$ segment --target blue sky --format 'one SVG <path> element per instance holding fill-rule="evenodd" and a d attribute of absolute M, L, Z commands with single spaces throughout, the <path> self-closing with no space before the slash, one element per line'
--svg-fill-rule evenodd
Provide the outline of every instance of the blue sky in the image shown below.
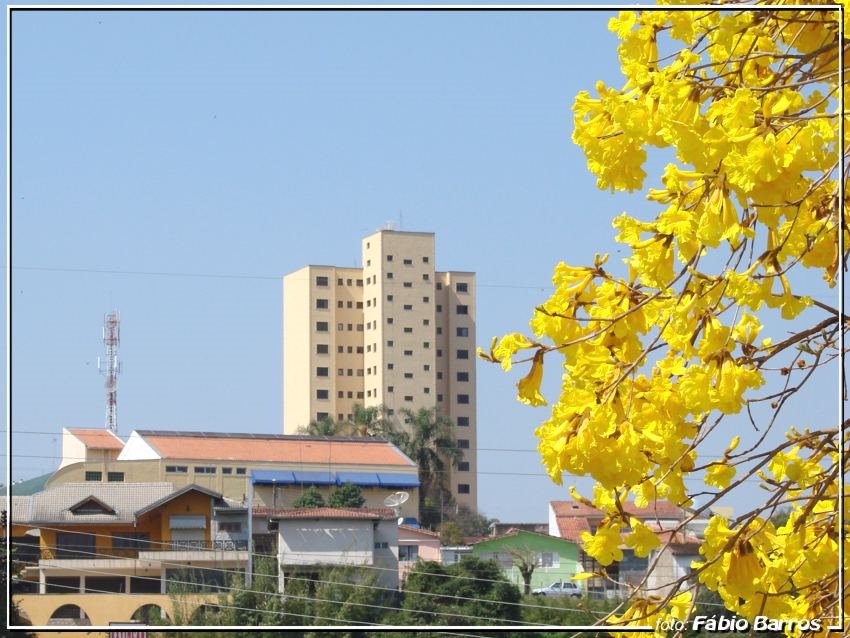
<path fill-rule="evenodd" d="M 309 263 L 359 265 L 360 238 L 392 220 L 404 230 L 435 232 L 438 269 L 478 272 L 478 341 L 486 347 L 491 336 L 526 330 L 533 306 L 546 299 L 556 262 L 590 263 L 595 252 L 616 252 L 610 220 L 625 209 L 644 218 L 656 211 L 640 197 L 598 192 L 580 150 L 570 142 L 573 97 L 600 79 L 620 86 L 615 37 L 605 29 L 612 12 L 401 12 L 379 11 L 173 12 L 41 11 L 16 13 L 13 20 L 13 254 L 12 317 L 13 479 L 26 479 L 56 467 L 62 427 L 101 427 L 104 420 L 104 384 L 96 369 L 103 313 L 117 308 L 122 315 L 119 435 L 139 428 L 280 433 L 282 408 L 282 275 Z M 514 384 L 521 374 L 478 363 L 479 508 L 503 520 L 546 521 L 546 501 L 570 496 L 545 477 L 531 432 L 548 414 L 516 403 Z M 826 383 L 809 416 L 835 417 L 833 394 Z M 559 374 L 552 366 L 546 380 L 548 398 L 555 398 Z"/>

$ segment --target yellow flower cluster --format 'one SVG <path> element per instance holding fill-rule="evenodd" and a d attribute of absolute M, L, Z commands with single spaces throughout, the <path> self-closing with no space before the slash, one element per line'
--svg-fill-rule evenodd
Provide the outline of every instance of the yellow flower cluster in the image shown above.
<path fill-rule="evenodd" d="M 627 275 L 618 277 L 606 267 L 607 256 L 597 255 L 592 266 L 557 265 L 553 276 L 554 294 L 534 310 L 530 337 L 515 333 L 494 341 L 490 351 L 479 355 L 509 370 L 514 362 L 531 361 L 530 371 L 518 384 L 518 400 L 533 406 L 548 405 L 540 390 L 545 363 L 558 356 L 564 377 L 549 417 L 536 429 L 542 461 L 552 480 L 560 485 L 563 472 L 596 479 L 593 503 L 608 515 L 594 534 L 583 534 L 584 550 L 604 566 L 622 559 L 622 543 L 646 557 L 662 543 L 653 530 L 638 521 L 625 519 L 621 503 L 631 496 L 639 506 L 660 498 L 689 507 L 697 490 L 732 490 L 743 471 L 760 476 L 771 498 L 762 510 L 733 524 L 714 516 L 706 532 L 697 571 L 699 581 L 720 593 L 728 608 L 744 616 L 819 618 L 834 612 L 837 595 L 837 449 L 834 430 L 788 432 L 788 443 L 755 457 L 735 452 L 740 440 L 736 435 L 723 457 L 699 465 L 699 444 L 724 416 L 742 414 L 755 391 L 768 381 L 766 362 L 789 352 L 812 354 L 816 366 L 836 358 L 838 313 L 809 329 L 799 328 L 813 299 L 794 290 L 797 271 L 814 268 L 832 288 L 845 255 L 839 253 L 839 227 L 850 215 L 837 209 L 842 149 L 838 135 L 840 98 L 850 97 L 850 91 L 838 82 L 839 31 L 837 11 L 789 8 L 785 10 L 621 11 L 608 26 L 620 38 L 619 55 L 625 82 L 620 90 L 599 82 L 594 93 L 582 92 L 575 99 L 573 141 L 582 148 L 600 189 L 630 191 L 645 188 L 647 149 L 670 148 L 676 157 L 646 197 L 659 210 L 649 222 L 624 213 L 613 221 L 617 241 L 625 246 Z M 779 343 L 763 337 L 759 313 L 772 308 L 791 325 Z M 665 616 L 642 599 L 615 622 L 639 624 Z M 780 527 L 767 520 L 780 504 L 790 507 L 790 518 Z M 702 478 L 700 489 L 687 489 L 685 479 Z"/>

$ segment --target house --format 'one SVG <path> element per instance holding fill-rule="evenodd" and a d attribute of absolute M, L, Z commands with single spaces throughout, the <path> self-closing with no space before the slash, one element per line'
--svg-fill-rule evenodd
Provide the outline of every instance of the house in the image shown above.
<path fill-rule="evenodd" d="M 399 581 L 403 584 L 407 573 L 413 568 L 418 560 L 441 562 L 440 536 L 436 532 L 403 524 L 399 528 L 398 534 L 399 566 Z"/>
<path fill-rule="evenodd" d="M 472 547 L 468 543 L 463 545 L 453 545 L 441 546 L 441 563 L 444 565 L 449 565 L 458 563 L 466 556 L 472 556 Z"/>
<path fill-rule="evenodd" d="M 103 430 L 72 429 L 63 440 L 63 458 L 61 466 L 48 481 L 48 488 L 68 483 L 167 482 L 179 487 L 191 484 L 205 487 L 233 500 L 246 503 L 253 486 L 252 504 L 255 508 L 288 509 L 307 487 L 315 484 L 325 496 L 340 483 L 350 481 L 361 487 L 369 507 L 383 507 L 383 500 L 391 493 L 401 490 L 408 493 L 409 499 L 402 507 L 401 516 L 412 518 L 418 515 L 418 469 L 415 463 L 394 445 L 384 439 L 361 437 L 342 437 L 144 430 L 135 430 L 120 449 L 110 446 L 108 455 L 100 450 L 121 441 L 109 432 L 106 437 Z"/>
<path fill-rule="evenodd" d="M 399 567 L 398 550 L 399 528 L 394 510 L 386 508 L 325 508 L 284 509 L 271 516 L 271 527 L 277 526 L 279 578 L 279 592 L 285 593 L 287 580 L 294 578 L 318 579 L 318 573 L 321 568 L 339 566 L 369 567 L 375 575 L 377 586 L 393 589 L 397 589 L 399 584 Z"/>
<path fill-rule="evenodd" d="M 632 500 L 622 504 L 626 515 L 635 518 L 660 532 L 677 532 L 689 539 L 697 539 L 696 533 L 704 529 L 708 520 L 706 516 L 693 517 L 693 511 L 662 500 L 652 502 L 646 507 L 638 507 Z M 580 544 L 582 532 L 594 533 L 606 515 L 604 511 L 577 501 L 554 501 L 549 503 L 549 533 Z M 647 571 L 653 557 L 637 557 L 631 549 L 622 544 L 623 560 L 604 568 L 611 580 L 596 578 L 586 581 L 589 590 L 617 590 L 612 581 L 645 588 L 648 584 Z M 602 566 L 581 550 L 580 557 L 583 572 L 597 572 Z M 654 578 L 655 586 L 659 586 L 661 580 L 666 577 L 659 573 Z M 663 560 L 673 562 L 673 552 Z M 623 536 L 630 530 L 622 529 Z M 673 573 L 673 566 L 667 572 Z"/>
<path fill-rule="evenodd" d="M 220 493 L 193 484 L 176 489 L 169 483 L 113 483 L 87 482 L 63 484 L 28 497 L 28 504 L 12 502 L 12 538 L 20 537 L 22 528 L 38 532 L 39 546 L 36 560 L 22 571 L 21 579 L 30 584 L 29 592 L 15 595 L 16 602 L 35 626 L 60 625 L 100 625 L 146 617 L 153 608 L 167 616 L 173 616 L 173 598 L 168 594 L 178 587 L 190 607 L 212 598 L 244 570 L 250 555 L 246 538 L 240 536 L 233 524 L 238 522 L 241 529 L 247 529 L 247 509 L 224 499 Z"/>
<path fill-rule="evenodd" d="M 508 579 L 522 589 L 525 582 L 521 573 L 524 566 L 533 567 L 529 589 L 543 587 L 558 581 L 566 581 L 582 570 L 579 555 L 579 547 L 575 542 L 547 534 L 524 530 L 513 529 L 499 536 L 482 539 L 471 544 L 473 555 L 484 560 L 495 560 L 501 567 Z"/>
<path fill-rule="evenodd" d="M 650 564 L 655 563 L 655 567 L 649 575 L 644 588 L 650 593 L 657 596 L 666 597 L 673 587 L 672 583 L 690 575 L 692 571 L 691 562 L 704 559 L 699 553 L 701 542 L 696 535 L 670 531 L 658 531 L 662 545 L 650 554 Z"/>

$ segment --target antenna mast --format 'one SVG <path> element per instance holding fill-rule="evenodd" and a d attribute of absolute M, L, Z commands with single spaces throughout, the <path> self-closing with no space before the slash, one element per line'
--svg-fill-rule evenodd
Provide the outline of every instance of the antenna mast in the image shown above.
<path fill-rule="evenodd" d="M 120 312 L 113 311 L 104 315 L 103 339 L 106 353 L 104 362 L 98 361 L 98 370 L 107 377 L 105 382 L 106 392 L 106 428 L 113 432 L 117 432 L 117 377 L 120 372 L 120 366 L 117 353 L 120 340 Z"/>

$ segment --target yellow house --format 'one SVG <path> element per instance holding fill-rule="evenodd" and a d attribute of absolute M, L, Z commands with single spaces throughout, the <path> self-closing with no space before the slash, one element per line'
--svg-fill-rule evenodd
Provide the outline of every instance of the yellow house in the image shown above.
<path fill-rule="evenodd" d="M 188 485 L 176 490 L 171 483 L 81 483 L 62 484 L 29 497 L 14 497 L 11 506 L 13 548 L 20 543 L 26 529 L 39 531 L 38 560 L 27 566 L 13 588 L 14 600 L 34 626 L 90 625 L 99 626 L 134 619 L 148 622 L 153 614 L 173 618 L 173 594 L 177 590 L 190 611 L 230 585 L 235 576 L 243 574 L 249 557 L 247 537 L 247 507 L 224 499 L 221 494 L 201 486 Z"/>

